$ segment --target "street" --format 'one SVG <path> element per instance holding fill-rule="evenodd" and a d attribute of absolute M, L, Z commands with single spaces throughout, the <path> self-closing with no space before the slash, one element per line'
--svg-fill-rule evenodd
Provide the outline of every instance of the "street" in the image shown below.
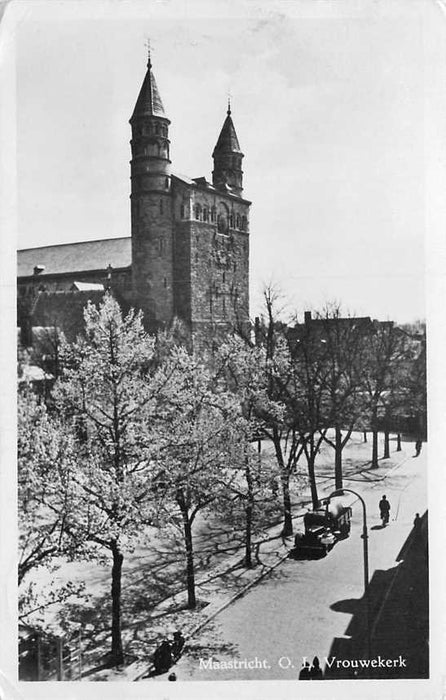
<path fill-rule="evenodd" d="M 325 558 L 318 560 L 286 560 L 270 575 L 222 612 L 195 638 L 190 640 L 184 655 L 175 668 L 178 680 L 297 679 L 304 656 L 311 662 L 316 654 L 324 667 L 334 654 L 343 659 L 336 650 L 349 648 L 349 658 L 366 658 L 365 633 L 356 637 L 360 640 L 357 648 L 351 648 L 352 620 L 362 619 L 363 606 L 361 600 L 364 590 L 363 567 L 362 508 L 352 495 L 353 520 L 350 538 L 339 542 Z M 412 529 L 415 513 L 424 514 L 427 508 L 426 455 L 424 450 L 418 458 L 409 457 L 404 463 L 385 474 L 385 463 L 381 462 L 379 470 L 366 471 L 344 481 L 344 486 L 360 493 L 366 502 L 369 533 L 369 579 L 371 583 L 384 580 L 385 584 L 373 606 L 370 625 L 372 636 L 372 655 L 380 650 L 373 650 L 373 637 L 398 567 L 399 553 Z M 390 524 L 385 529 L 381 528 L 378 503 L 384 493 L 391 504 Z"/>

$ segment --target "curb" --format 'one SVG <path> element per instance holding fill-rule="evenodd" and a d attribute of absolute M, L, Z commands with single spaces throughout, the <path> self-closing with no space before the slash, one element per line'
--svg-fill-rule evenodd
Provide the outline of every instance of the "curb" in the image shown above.
<path fill-rule="evenodd" d="M 275 562 L 273 566 L 266 567 L 261 573 L 250 581 L 241 589 L 228 600 L 223 603 L 202 622 L 197 627 L 193 629 L 189 635 L 189 638 L 191 638 L 200 631 L 213 619 L 222 612 L 234 602 L 241 597 L 251 588 L 269 574 L 289 557 L 289 551 Z"/>

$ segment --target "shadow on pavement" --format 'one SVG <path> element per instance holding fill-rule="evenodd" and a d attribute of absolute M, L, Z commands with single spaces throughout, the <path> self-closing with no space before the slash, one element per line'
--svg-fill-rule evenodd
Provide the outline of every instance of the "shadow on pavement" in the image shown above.
<path fill-rule="evenodd" d="M 428 573 L 428 527 L 426 510 L 417 526 L 413 528 L 397 556 L 398 565 L 385 571 L 376 571 L 370 581 L 368 590 L 370 629 L 370 656 L 368 652 L 365 598 L 337 601 L 331 608 L 337 612 L 350 613 L 352 617 L 343 637 L 334 639 L 327 659 L 324 676 L 327 679 L 365 678 L 374 679 L 429 678 L 429 657 L 428 650 L 429 628 Z"/>

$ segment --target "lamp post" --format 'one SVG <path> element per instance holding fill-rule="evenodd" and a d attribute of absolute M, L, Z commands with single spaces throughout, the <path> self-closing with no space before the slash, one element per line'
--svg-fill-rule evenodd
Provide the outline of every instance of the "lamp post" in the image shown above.
<path fill-rule="evenodd" d="M 366 505 L 363 498 L 356 492 L 347 488 L 342 488 L 334 491 L 328 496 L 327 503 L 334 497 L 342 495 L 346 492 L 352 493 L 354 495 L 361 501 L 363 512 L 363 530 L 362 534 L 363 544 L 364 585 L 364 595 L 365 603 L 367 643 L 368 659 L 371 655 L 370 620 L 369 600 L 368 591 L 369 578 L 368 555 L 368 533 L 367 526 Z"/>

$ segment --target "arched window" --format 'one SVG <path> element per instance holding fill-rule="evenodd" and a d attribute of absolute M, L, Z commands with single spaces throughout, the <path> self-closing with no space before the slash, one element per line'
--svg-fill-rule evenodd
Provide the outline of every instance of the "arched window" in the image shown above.
<path fill-rule="evenodd" d="M 207 222 L 209 218 L 209 213 L 207 207 L 204 207 L 203 210 L 203 221 Z"/>
<path fill-rule="evenodd" d="M 216 208 L 214 207 L 212 207 L 211 212 L 211 221 L 214 222 L 216 221 Z"/>
<path fill-rule="evenodd" d="M 241 228 L 244 232 L 247 228 L 247 220 L 245 216 L 242 216 L 241 223 Z"/>
<path fill-rule="evenodd" d="M 185 218 L 185 205 L 183 204 L 181 204 L 180 209 L 180 214 L 181 218 Z"/>
<path fill-rule="evenodd" d="M 232 229 L 234 226 L 234 217 L 232 213 L 231 213 L 229 217 L 229 224 Z"/>
<path fill-rule="evenodd" d="M 236 228 L 239 229 L 240 229 L 240 223 L 241 223 L 240 219 L 240 215 L 238 213 L 236 216 Z"/>
<path fill-rule="evenodd" d="M 155 126 L 155 133 L 158 134 L 160 133 L 160 126 L 157 122 Z"/>
<path fill-rule="evenodd" d="M 165 179 L 165 188 L 168 189 L 169 187 L 169 179 L 167 176 Z"/>
<path fill-rule="evenodd" d="M 149 141 L 149 142 L 145 149 L 145 155 L 152 156 L 159 156 L 159 145 L 157 142 L 153 141 Z"/>
<path fill-rule="evenodd" d="M 217 224 L 217 228 L 220 233 L 225 233 L 227 230 L 227 220 L 225 215 L 224 214 L 220 214 L 218 215 Z"/>
<path fill-rule="evenodd" d="M 196 220 L 200 220 L 201 214 L 201 207 L 198 203 L 196 206 L 195 204 L 195 218 Z"/>

